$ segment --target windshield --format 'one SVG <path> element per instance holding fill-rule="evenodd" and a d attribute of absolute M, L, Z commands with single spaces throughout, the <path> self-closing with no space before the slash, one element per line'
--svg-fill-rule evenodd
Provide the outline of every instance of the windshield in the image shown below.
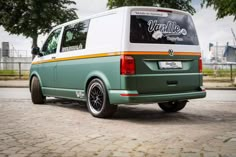
<path fill-rule="evenodd" d="M 193 22 L 190 16 L 189 15 L 169 12 L 139 11 L 132 11 L 131 14 L 130 38 L 130 43 L 140 43 L 163 44 L 169 44 L 190 45 L 199 45 L 198 41 L 197 36 Z"/>

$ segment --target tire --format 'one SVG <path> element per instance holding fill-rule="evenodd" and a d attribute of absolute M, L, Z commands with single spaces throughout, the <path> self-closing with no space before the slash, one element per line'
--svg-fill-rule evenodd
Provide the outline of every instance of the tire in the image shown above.
<path fill-rule="evenodd" d="M 177 112 L 183 109 L 186 105 L 187 101 L 172 101 L 174 102 L 159 103 L 159 106 L 163 111 L 168 112 Z"/>
<path fill-rule="evenodd" d="M 107 118 L 111 117 L 115 113 L 117 109 L 117 105 L 113 105 L 109 103 L 109 99 L 108 96 L 107 91 L 103 82 L 99 79 L 93 79 L 89 84 L 87 90 L 87 107 L 89 111 L 94 117 L 103 118 Z"/>
<path fill-rule="evenodd" d="M 44 104 L 46 100 L 46 98 L 47 97 L 43 96 L 41 88 L 39 81 L 37 77 L 33 77 L 32 79 L 31 86 L 31 99 L 34 104 Z"/>

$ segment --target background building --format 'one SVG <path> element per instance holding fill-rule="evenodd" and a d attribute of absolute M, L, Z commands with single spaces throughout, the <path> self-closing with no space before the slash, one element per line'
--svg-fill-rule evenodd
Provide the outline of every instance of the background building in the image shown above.
<path fill-rule="evenodd" d="M 235 52 L 236 46 L 229 45 L 228 43 L 225 45 L 218 45 L 218 44 L 217 42 L 214 46 L 214 44 L 210 43 L 209 46 L 209 53 L 207 58 L 209 59 L 205 62 L 216 62 L 220 63 L 229 62 L 236 62 L 235 57 L 236 59 L 236 55 Z"/>
<path fill-rule="evenodd" d="M 215 44 L 215 45 L 211 43 L 209 45 L 209 56 L 210 62 L 224 62 L 226 61 L 224 56 L 225 48 L 227 46 L 223 45 L 218 45 L 218 43 Z"/>
<path fill-rule="evenodd" d="M 236 64 L 236 46 L 233 46 L 227 45 L 224 52 L 224 57 L 225 57 L 227 62 L 235 62 Z"/>
<path fill-rule="evenodd" d="M 19 62 L 22 63 L 21 66 L 22 69 L 25 70 L 29 70 L 30 68 L 30 64 L 32 60 L 31 54 L 29 53 L 25 50 L 15 50 L 14 47 L 11 49 L 10 48 L 10 43 L 8 42 L 2 42 L 2 47 L 0 49 L 0 70 L 19 70 Z"/>

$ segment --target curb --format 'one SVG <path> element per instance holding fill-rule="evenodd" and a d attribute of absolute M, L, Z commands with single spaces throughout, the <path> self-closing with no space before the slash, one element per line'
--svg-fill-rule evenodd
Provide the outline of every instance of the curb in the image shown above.
<path fill-rule="evenodd" d="M 205 87 L 207 91 L 208 90 L 236 90 L 236 87 Z"/>
<path fill-rule="evenodd" d="M 0 86 L 0 88 L 29 88 L 29 86 Z"/>

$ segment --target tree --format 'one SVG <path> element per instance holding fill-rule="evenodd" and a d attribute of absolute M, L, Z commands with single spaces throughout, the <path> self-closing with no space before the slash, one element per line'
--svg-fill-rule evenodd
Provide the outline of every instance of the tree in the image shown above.
<path fill-rule="evenodd" d="M 0 0 L 0 26 L 3 26 L 5 30 L 11 34 L 21 35 L 32 38 L 32 48 L 38 46 L 37 43 L 38 35 L 46 33 L 50 31 L 52 27 L 53 27 L 64 22 L 78 18 L 77 14 L 75 12 L 76 8 L 68 8 L 66 7 L 72 4 L 77 4 L 73 1 L 69 0 Z"/>
<path fill-rule="evenodd" d="M 224 18 L 226 16 L 234 16 L 234 22 L 236 19 L 236 0 L 203 0 L 201 4 L 202 8 L 204 6 L 208 7 L 213 6 L 213 7 L 217 12 L 217 19 Z"/>
<path fill-rule="evenodd" d="M 192 15 L 196 12 L 194 8 L 190 5 L 191 1 L 192 0 L 168 0 L 170 1 L 164 0 L 108 0 L 108 2 L 107 4 L 110 9 L 112 8 L 124 6 L 158 6 L 162 7 L 178 9 L 181 10 L 186 11 L 192 14 Z"/>

